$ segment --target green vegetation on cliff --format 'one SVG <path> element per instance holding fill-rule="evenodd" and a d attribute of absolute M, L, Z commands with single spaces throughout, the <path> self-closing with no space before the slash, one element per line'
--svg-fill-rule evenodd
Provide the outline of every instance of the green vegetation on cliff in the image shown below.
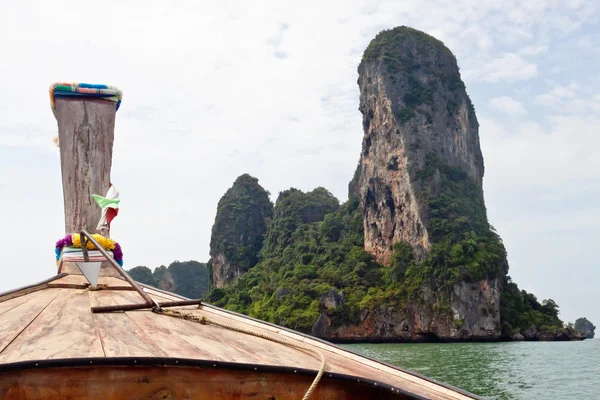
<path fill-rule="evenodd" d="M 280 193 L 273 209 L 266 192 L 250 175 L 242 175 L 220 200 L 211 239 L 211 264 L 204 269 L 214 272 L 216 286 L 205 298 L 213 304 L 304 332 L 360 324 L 371 314 L 391 312 L 403 315 L 389 324 L 401 327 L 406 334 L 476 335 L 474 327 L 486 338 L 497 338 L 501 323 L 504 337 L 528 331 L 553 332 L 564 328 L 555 302 L 547 299 L 540 304 L 534 296 L 505 281 L 508 270 L 506 251 L 500 238 L 488 221 L 482 190 L 483 160 L 480 152 L 476 118 L 452 53 L 437 39 L 411 28 L 400 27 L 378 34 L 366 50 L 359 68 L 365 133 L 374 136 L 365 139 L 361 161 L 349 186 L 349 200 L 343 205 L 323 187 L 306 193 L 293 188 Z M 363 103 L 363 98 L 375 96 L 386 91 L 385 104 L 391 103 L 391 128 L 382 126 L 373 109 Z M 386 253 L 379 259 L 386 260 L 393 245 L 389 266 L 380 265 L 365 249 L 364 223 L 368 228 L 368 247 Z M 159 286 L 170 276 L 163 266 L 153 274 L 140 269 L 140 279 L 154 279 Z M 398 242 L 398 236 L 410 238 L 411 243 Z M 406 156 L 404 164 L 398 162 L 398 153 Z M 401 179 L 402 191 L 392 191 Z M 443 137 L 451 130 L 458 134 L 449 138 Z M 405 174 L 394 174 L 400 168 L 405 168 Z M 388 330 L 394 335 L 400 334 L 393 327 Z M 501 304 L 498 311 L 498 290 Z M 373 227 L 383 227 L 378 233 Z"/>
<path fill-rule="evenodd" d="M 419 298 L 420 290 L 425 284 L 436 289 L 440 310 L 447 308 L 452 285 L 459 282 L 502 277 L 508 269 L 504 246 L 487 221 L 482 191 L 474 181 L 460 170 L 441 164 L 434 154 L 428 154 L 426 163 L 416 178 L 420 187 L 436 184 L 436 196 L 420 194 L 428 207 L 431 247 L 429 256 L 416 261 L 409 245 L 403 242 L 395 243 L 389 267 L 381 266 L 364 250 L 363 219 L 358 198 L 352 197 L 341 207 L 331 194 L 322 188 L 306 193 L 293 189 L 281 193 L 276 203 L 271 223 L 262 249 L 260 262 L 241 277 L 236 284 L 222 289 L 214 289 L 207 298 L 211 303 L 261 319 L 309 333 L 322 311 L 331 316 L 334 326 L 357 324 L 364 310 L 372 310 L 382 305 L 400 307 Z M 563 328 L 556 305 L 551 299 L 539 304 L 534 296 L 520 290 L 510 281 L 502 295 L 502 313 L 503 335 L 508 336 L 534 327 L 543 332 Z M 333 309 L 325 310 L 324 297 L 333 291 L 343 295 L 343 301 Z"/>
<path fill-rule="evenodd" d="M 361 64 L 381 62 L 385 67 L 392 85 L 402 80 L 402 103 L 394 104 L 394 113 L 400 123 L 404 124 L 414 118 L 417 112 L 425 116 L 427 123 L 432 123 L 432 111 L 435 106 L 434 92 L 445 93 L 438 106 L 445 110 L 450 117 L 456 115 L 462 98 L 466 99 L 466 104 L 471 118 L 474 117 L 474 108 L 467 94 L 456 65 L 456 58 L 443 42 L 425 33 L 406 26 L 401 26 L 393 29 L 382 31 L 371 41 L 364 53 Z M 424 79 L 425 76 L 434 76 L 439 79 Z"/>
<path fill-rule="evenodd" d="M 304 193 L 297 189 L 292 188 L 280 193 L 276 202 L 272 223 L 266 238 L 262 254 L 264 257 L 274 256 L 282 252 L 292 242 L 292 235 L 298 227 L 304 224 L 308 224 L 322 220 L 326 214 L 333 212 L 339 207 L 339 201 L 326 189 L 319 187 L 310 192 Z"/>
<path fill-rule="evenodd" d="M 518 288 L 517 284 L 511 281 L 508 276 L 506 286 L 501 295 L 501 302 L 502 332 L 503 336 L 508 337 L 516 333 L 524 332 L 530 329 L 544 333 L 549 333 L 564 328 L 564 323 L 558 318 L 559 306 L 551 299 L 545 300 L 540 304 L 534 295 Z"/>
<path fill-rule="evenodd" d="M 400 26 L 392 29 L 382 31 L 371 41 L 363 54 L 362 62 L 375 62 L 381 60 L 385 62 L 389 72 L 394 72 L 412 67 L 416 64 L 406 62 L 407 59 L 413 59 L 415 55 L 405 51 L 407 42 L 415 42 L 422 46 L 430 49 L 442 51 L 453 58 L 455 57 L 450 50 L 439 40 L 434 37 L 416 29 L 405 26 Z"/>
<path fill-rule="evenodd" d="M 127 271 L 131 278 L 136 281 L 148 285 L 155 287 L 159 287 L 158 281 L 151 270 L 145 266 L 137 266 Z"/>
<path fill-rule="evenodd" d="M 313 220 L 320 216 L 316 222 L 299 223 L 290 234 L 290 224 L 280 223 L 278 219 L 288 221 L 308 204 L 310 210 L 324 210 L 332 208 L 337 199 L 318 188 L 318 200 L 314 198 L 307 200 L 312 192 L 304 194 L 295 190 L 280 197 L 276 205 L 270 237 L 288 237 L 287 246 L 265 246 L 267 257 L 238 280 L 237 284 L 227 288 L 213 290 L 208 299 L 217 305 L 308 333 L 322 310 L 321 297 L 333 289 L 344 294 L 344 305 L 334 311 L 334 317 L 341 322 L 347 323 L 357 318 L 361 310 L 375 304 L 375 298 L 384 296 L 386 269 L 374 261 L 372 256 L 363 250 L 362 216 L 358 208 L 358 200 L 352 199 L 334 211 L 325 215 L 321 212 L 312 215 Z"/>
<path fill-rule="evenodd" d="M 497 235 L 491 231 L 486 218 L 481 191 L 469 177 L 460 171 L 440 164 L 435 157 L 430 155 L 428 164 L 419 178 L 424 186 L 438 172 L 440 194 L 429 200 L 431 235 L 433 242 L 431 254 L 423 260 L 415 260 L 409 245 L 402 242 L 396 243 L 389 267 L 385 267 L 374 261 L 373 256 L 364 251 L 363 219 L 358 199 L 352 198 L 341 206 L 331 194 L 322 188 L 306 193 L 293 189 L 281 193 L 276 203 L 273 216 L 261 254 L 261 261 L 240 278 L 236 284 L 226 288 L 213 290 L 208 299 L 217 305 L 308 333 L 323 310 L 332 316 L 334 325 L 358 323 L 362 312 L 382 305 L 401 306 L 413 296 L 418 297 L 419 290 L 427 283 L 441 291 L 460 281 L 472 281 L 499 276 L 505 269 L 505 250 Z M 343 294 L 343 303 L 334 309 L 324 310 L 322 297 L 333 290 Z"/>
<path fill-rule="evenodd" d="M 198 298 L 202 297 L 208 293 L 211 281 L 209 273 L 209 269 L 206 264 L 195 261 L 189 261 L 183 262 L 175 261 L 167 267 L 163 266 L 156 268 L 154 272 L 144 266 L 139 266 L 127 271 L 132 278 L 137 281 L 157 288 L 173 292 L 189 298 Z"/>
<path fill-rule="evenodd" d="M 258 262 L 258 254 L 262 248 L 264 236 L 267 230 L 267 225 L 273 213 L 273 206 L 269 198 L 269 193 L 260 186 L 257 179 L 247 174 L 238 177 L 231 188 L 223 195 L 218 204 L 216 217 L 212 230 L 210 249 L 211 258 L 219 254 L 223 255 L 227 261 L 233 264 L 242 271 L 246 271 Z"/>
<path fill-rule="evenodd" d="M 482 190 L 479 185 L 462 170 L 442 164 L 434 153 L 427 153 L 424 167 L 416 175 L 416 184 L 422 188 L 436 185 L 433 196 L 424 190 L 418 193 L 423 203 L 428 205 L 429 235 L 431 246 L 429 256 L 423 260 L 411 263 L 406 273 L 409 291 L 418 290 L 427 280 L 439 289 L 448 288 L 460 281 L 470 282 L 488 278 L 500 277 L 507 272 L 506 251 L 500 238 L 488 223 Z"/>

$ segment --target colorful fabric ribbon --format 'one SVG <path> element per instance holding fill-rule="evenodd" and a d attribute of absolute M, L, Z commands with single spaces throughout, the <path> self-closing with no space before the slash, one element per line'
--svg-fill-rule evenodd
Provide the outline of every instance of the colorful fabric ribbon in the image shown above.
<path fill-rule="evenodd" d="M 56 106 L 55 101 L 56 97 L 86 97 L 99 98 L 115 102 L 117 111 L 120 106 L 122 98 L 122 91 L 119 89 L 113 86 L 98 84 L 76 83 L 55 83 L 50 86 L 50 100 L 53 113 L 56 118 Z"/>
<path fill-rule="evenodd" d="M 120 199 L 118 190 L 111 183 L 110 187 L 105 197 L 95 194 L 91 194 L 96 203 L 101 207 L 102 211 L 102 215 L 97 227 L 97 231 L 102 231 L 102 228 L 106 227 L 109 233 L 110 231 L 110 225 L 112 220 L 117 216 L 119 209 L 119 205 Z"/>

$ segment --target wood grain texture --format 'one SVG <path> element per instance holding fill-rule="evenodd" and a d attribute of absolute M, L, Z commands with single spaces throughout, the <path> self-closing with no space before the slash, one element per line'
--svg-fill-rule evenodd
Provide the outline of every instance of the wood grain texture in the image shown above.
<path fill-rule="evenodd" d="M 89 232 L 96 232 L 96 228 L 101 216 L 101 209 L 92 199 L 91 194 L 105 195 L 110 185 L 116 107 L 114 102 L 96 99 L 68 98 L 56 98 L 56 112 L 58 124 L 65 217 L 65 233 L 80 232 L 83 228 Z"/>
<path fill-rule="evenodd" d="M 113 312 L 111 313 L 93 314 L 94 318 L 103 346 L 104 351 L 107 357 L 118 357 L 139 356 L 154 357 L 167 356 L 148 336 L 136 326 L 124 312 Z M 113 293 L 109 291 L 89 291 L 91 306 L 107 306 L 116 304 Z"/>
<path fill-rule="evenodd" d="M 0 315 L 1 315 L 24 303 L 29 301 L 41 294 L 41 289 L 38 289 L 32 292 L 25 293 L 22 295 L 3 300 L 0 304 Z"/>
<path fill-rule="evenodd" d="M 157 335 L 151 335 L 155 342 L 171 357 L 186 357 L 185 352 L 176 347 L 171 347 L 172 336 L 161 336 L 162 331 L 156 327 L 167 327 L 185 339 L 186 345 L 190 345 L 203 350 L 205 354 L 199 358 L 207 360 L 215 360 L 296 367 L 300 367 L 317 370 L 320 365 L 320 360 L 316 355 L 265 339 L 237 332 L 212 325 L 204 325 L 194 322 L 166 316 L 140 311 L 126 312 L 135 321 L 146 328 L 158 331 Z M 186 312 L 192 312 L 198 315 L 204 315 L 196 306 L 185 307 Z M 121 293 L 119 297 L 134 301 L 133 293 Z M 234 322 L 233 325 L 242 326 Z M 176 309 L 185 309 L 181 306 Z"/>
<path fill-rule="evenodd" d="M 48 295 L 52 296 L 58 291 L 58 295 L 48 305 L 31 324 L 24 329 L 13 342 L 0 353 L 0 363 L 4 363 L 28 360 L 80 357 L 103 357 L 104 354 L 93 316 L 90 310 L 90 302 L 88 290 L 62 289 L 47 289 Z M 41 296 L 31 302 L 42 300 Z M 19 307 L 12 311 L 19 311 Z"/>
<path fill-rule="evenodd" d="M 206 360 L 227 361 L 247 363 L 256 363 L 262 361 L 259 357 L 253 356 L 247 352 L 235 352 L 222 342 L 222 336 L 215 338 L 220 333 L 213 327 L 208 327 L 186 321 L 171 318 L 156 314 L 150 311 L 131 311 L 126 313 L 133 322 L 143 331 L 170 357 L 196 358 Z M 136 303 L 136 299 L 131 292 L 121 292 L 114 294 L 120 298 L 116 303 Z M 198 328 L 208 328 L 199 333 Z"/>
<path fill-rule="evenodd" d="M 73 275 L 82 275 L 81 271 L 75 262 L 69 261 L 63 261 L 60 268 L 59 273 L 67 273 Z M 101 267 L 99 276 L 103 277 L 104 276 L 109 276 L 118 277 L 120 276 L 118 272 L 108 261 L 103 261 Z"/>
<path fill-rule="evenodd" d="M 156 297 L 161 299 L 161 301 L 178 301 L 186 298 L 172 294 L 166 292 L 152 289 L 144 285 L 139 285 L 144 288 L 142 289 L 146 292 L 152 296 L 156 296 Z"/>
<path fill-rule="evenodd" d="M 468 400 L 470 397 L 457 392 L 398 369 L 365 358 L 344 350 L 316 340 L 289 331 L 248 319 L 242 316 L 238 316 L 212 307 L 201 307 L 203 309 L 191 311 L 195 314 L 200 315 L 223 322 L 227 322 L 231 325 L 250 327 L 258 332 L 269 333 L 319 349 L 324 352 L 327 361 L 328 371 L 364 377 L 370 379 L 381 381 L 388 384 L 397 386 L 434 399 L 440 398 L 445 399 Z M 313 368 L 308 366 L 304 368 Z"/>
<path fill-rule="evenodd" d="M 14 340 L 18 340 L 18 337 L 26 327 L 28 327 L 38 316 L 59 294 L 59 289 L 53 290 L 44 290 L 27 301 L 19 305 L 0 315 L 0 363 L 2 363 L 2 357 L 10 343 Z M 33 296 L 31 294 L 24 297 Z"/>
<path fill-rule="evenodd" d="M 48 283 L 48 287 L 55 288 L 64 288 L 83 289 L 88 287 L 91 285 L 83 275 L 69 275 Z M 121 279 L 110 276 L 105 276 L 103 277 L 99 277 L 98 282 L 98 289 L 124 290 L 134 290 L 129 283 Z"/>
<path fill-rule="evenodd" d="M 58 369 L 44 368 L 6 373 L 0 375 L 0 397 L 4 400 L 45 399 L 60 399 L 149 400 L 201 399 L 220 400 L 246 399 L 253 400 L 297 400 L 302 398 L 313 378 L 309 376 L 298 375 L 291 373 L 276 373 L 183 367 L 119 367 L 98 366 L 91 368 L 62 368 Z M 319 383 L 310 400 L 401 399 L 409 399 L 409 397 L 393 393 L 389 390 L 352 382 L 325 378 Z"/>
<path fill-rule="evenodd" d="M 4 363 L 55 358 L 122 357 L 167 357 L 291 367 L 317 370 L 320 360 L 312 353 L 279 343 L 213 325 L 206 325 L 154 313 L 150 310 L 131 311 L 102 314 L 91 314 L 90 306 L 143 303 L 139 294 L 132 291 L 105 289 L 101 290 L 48 288 L 0 303 L 0 371 Z M 433 399 L 464 400 L 473 398 L 451 388 L 447 388 L 403 370 L 361 357 L 345 350 L 294 332 L 209 306 L 189 306 L 176 308 L 232 326 L 274 336 L 318 349 L 325 355 L 328 371 L 379 381 Z M 172 300 L 168 294 L 147 289 L 151 296 L 158 301 Z M 63 277 L 63 284 L 79 284 L 82 277 Z M 123 285 L 123 281 L 113 278 L 106 281 L 108 285 Z"/>

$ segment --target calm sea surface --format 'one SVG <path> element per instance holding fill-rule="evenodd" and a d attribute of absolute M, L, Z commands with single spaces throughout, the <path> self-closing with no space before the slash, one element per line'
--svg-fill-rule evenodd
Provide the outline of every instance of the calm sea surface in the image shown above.
<path fill-rule="evenodd" d="M 445 382 L 486 398 L 493 399 L 539 400 L 544 399 L 600 399 L 600 339 L 588 340 L 578 342 L 524 342 L 490 343 L 424 344 L 356 344 L 343 346 L 358 353 L 411 370 L 440 381 Z"/>

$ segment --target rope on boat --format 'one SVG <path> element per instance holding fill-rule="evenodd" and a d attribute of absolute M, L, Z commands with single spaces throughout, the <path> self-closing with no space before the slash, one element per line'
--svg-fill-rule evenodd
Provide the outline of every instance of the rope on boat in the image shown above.
<path fill-rule="evenodd" d="M 153 309 L 153 312 L 172 317 L 181 318 L 185 320 L 191 321 L 205 325 L 214 325 L 226 329 L 250 335 L 268 340 L 292 347 L 311 352 L 315 354 L 320 358 L 321 364 L 317 375 L 309 388 L 305 394 L 302 400 L 308 400 L 316 388 L 326 368 L 326 362 L 324 354 L 320 350 L 294 343 L 284 339 L 243 328 L 233 326 L 220 322 L 209 319 L 204 316 L 198 316 L 191 313 L 182 312 L 178 310 L 166 309 Z"/>

